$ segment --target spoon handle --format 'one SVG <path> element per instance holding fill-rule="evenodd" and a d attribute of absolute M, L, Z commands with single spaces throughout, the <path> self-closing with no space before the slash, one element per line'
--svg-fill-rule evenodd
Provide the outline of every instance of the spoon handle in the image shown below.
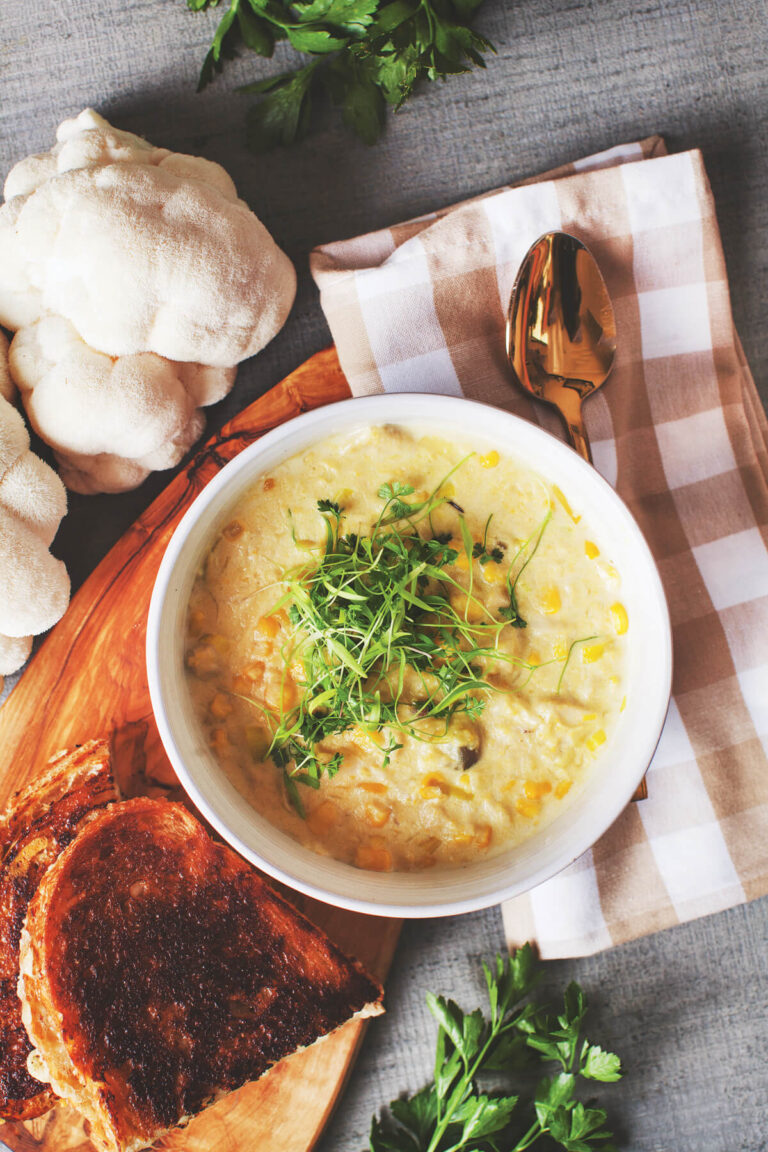
<path fill-rule="evenodd" d="M 564 378 L 551 377 L 546 384 L 542 398 L 557 408 L 564 422 L 571 445 L 578 454 L 589 464 L 593 464 L 592 456 L 587 433 L 583 422 L 582 409 L 581 382 Z"/>
<path fill-rule="evenodd" d="M 571 445 L 582 458 L 589 464 L 593 464 L 592 455 L 588 437 L 581 414 L 581 406 L 575 416 L 571 412 L 570 419 L 563 410 L 559 409 L 563 418 Z"/>

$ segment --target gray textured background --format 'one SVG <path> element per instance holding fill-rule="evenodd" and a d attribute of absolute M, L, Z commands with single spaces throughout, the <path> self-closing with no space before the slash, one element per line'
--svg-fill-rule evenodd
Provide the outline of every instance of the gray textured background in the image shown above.
<path fill-rule="evenodd" d="M 714 189 L 731 283 L 735 319 L 763 397 L 768 399 L 764 329 L 768 288 L 768 89 L 766 82 L 768 11 L 761 0 L 485 0 L 478 25 L 499 48 L 487 70 L 426 90 L 390 122 L 384 141 L 372 150 L 358 143 L 328 116 L 318 134 L 291 150 L 254 158 L 243 148 L 243 100 L 233 86 L 279 66 L 241 59 L 202 96 L 193 87 L 216 18 L 189 14 L 180 0 L 0 0 L 0 173 L 27 152 L 49 147 L 57 122 L 91 104 L 117 124 L 177 150 L 201 153 L 229 168 L 240 191 L 298 265 L 301 289 L 291 320 L 267 351 L 242 368 L 233 394 L 210 413 L 209 428 L 216 427 L 330 340 L 307 270 L 307 253 L 314 244 L 385 225 L 603 148 L 659 131 L 674 150 L 701 147 Z M 768 1147 L 768 899 L 583 960 L 548 965 L 548 980 L 554 986 L 579 978 L 592 996 L 594 1036 L 622 1053 L 628 1072 L 625 1082 L 602 1089 L 623 1148 L 637 1152 L 758 1152 Z M 388 1015 L 373 1025 L 341 1106 L 323 1141 L 323 1152 L 354 1152 L 363 1147 L 371 1113 L 400 1091 L 419 1087 L 430 1075 L 434 1029 L 423 1002 L 427 988 L 447 992 L 471 1007 L 479 998 L 478 957 L 491 955 L 502 943 L 500 916 L 494 910 L 458 919 L 408 924 L 388 986 Z M 75 499 L 55 545 L 78 584 L 167 481 L 165 473 L 127 496 Z"/>

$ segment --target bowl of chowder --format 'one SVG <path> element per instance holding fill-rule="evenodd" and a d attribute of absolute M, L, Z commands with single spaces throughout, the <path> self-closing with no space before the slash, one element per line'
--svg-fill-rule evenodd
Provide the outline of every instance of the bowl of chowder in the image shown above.
<path fill-rule="evenodd" d="M 197 498 L 175 532 L 160 568 L 149 613 L 147 651 L 150 692 L 163 744 L 189 796 L 223 837 L 255 865 L 299 891 L 342 907 L 379 914 L 421 916 L 469 911 L 521 893 L 553 875 L 587 850 L 621 813 L 650 763 L 668 708 L 672 668 L 669 614 L 655 564 L 634 518 L 610 486 L 569 448 L 537 427 L 489 406 L 451 397 L 403 394 L 350 400 L 308 413 L 265 435 L 230 462 Z"/>

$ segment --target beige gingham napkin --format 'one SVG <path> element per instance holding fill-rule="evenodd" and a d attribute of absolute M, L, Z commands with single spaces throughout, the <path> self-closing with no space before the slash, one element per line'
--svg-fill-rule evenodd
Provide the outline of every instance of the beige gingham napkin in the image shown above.
<path fill-rule="evenodd" d="M 616 311 L 619 353 L 609 383 L 584 406 L 596 465 L 632 509 L 656 557 L 668 596 L 674 633 L 674 697 L 658 749 L 648 773 L 649 799 L 631 805 L 593 849 L 557 877 L 502 907 L 509 943 L 535 938 L 544 957 L 578 956 L 766 894 L 768 887 L 768 424 L 733 326 L 726 274 L 712 196 L 699 151 L 668 156 L 660 137 L 588 158 L 521 186 L 503 189 L 408 223 L 315 250 L 310 263 L 344 370 L 355 394 L 412 390 L 464 395 L 499 405 L 562 434 L 556 412 L 530 401 L 512 385 L 504 354 L 504 316 L 517 269 L 530 244 L 549 228 L 570 231 L 589 245 L 603 271 Z"/>

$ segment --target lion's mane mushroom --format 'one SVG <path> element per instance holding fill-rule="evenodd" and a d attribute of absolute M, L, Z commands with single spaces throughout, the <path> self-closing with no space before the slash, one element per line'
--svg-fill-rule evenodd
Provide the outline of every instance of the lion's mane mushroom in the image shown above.
<path fill-rule="evenodd" d="M 257 353 L 282 327 L 294 299 L 296 282 L 294 267 L 250 209 L 239 199 L 229 175 L 217 163 L 160 149 L 132 134 L 115 129 L 90 109 L 60 125 L 52 151 L 24 159 L 8 173 L 0 221 L 0 324 L 15 331 L 9 366 L 34 429 L 54 448 L 66 485 L 79 492 L 120 491 L 137 486 L 151 470 L 174 466 L 200 434 L 204 423 L 200 408 L 221 399 L 231 388 L 238 362 Z"/>
<path fill-rule="evenodd" d="M 64 564 L 50 554 L 49 547 L 66 509 L 66 494 L 63 484 L 54 471 L 30 450 L 30 440 L 22 417 L 11 402 L 14 392 L 7 365 L 8 340 L 0 332 L 0 687 L 4 676 L 15 671 L 28 659 L 33 636 L 51 627 L 62 615 L 68 605 L 70 585 Z"/>

